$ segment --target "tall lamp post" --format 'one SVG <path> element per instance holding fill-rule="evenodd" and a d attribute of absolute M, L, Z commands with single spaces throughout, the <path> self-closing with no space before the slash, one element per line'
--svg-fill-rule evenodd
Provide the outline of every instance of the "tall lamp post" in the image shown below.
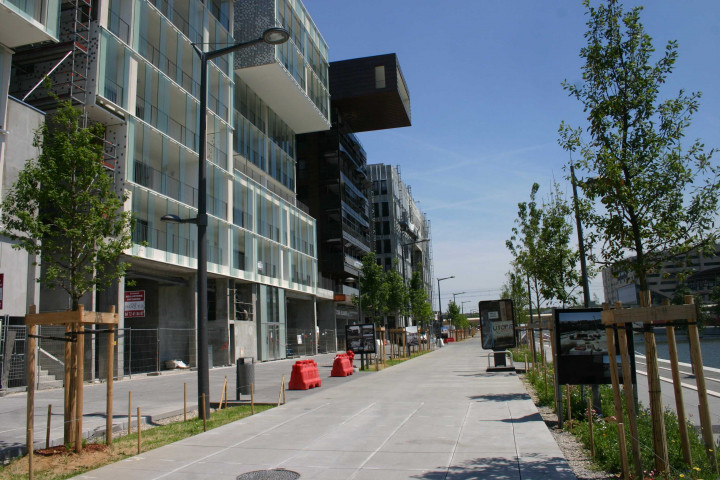
<path fill-rule="evenodd" d="M 204 395 L 204 419 L 209 415 L 209 374 L 207 328 L 208 319 L 207 296 L 207 239 L 206 235 L 208 222 L 207 213 L 206 145 L 207 125 L 207 65 L 209 61 L 222 56 L 245 48 L 264 43 L 272 45 L 278 45 L 286 42 L 290 36 L 288 31 L 280 27 L 273 27 L 265 30 L 260 38 L 245 42 L 238 43 L 222 48 L 210 51 L 203 51 L 200 44 L 193 43 L 192 47 L 200 58 L 200 89 L 198 167 L 198 210 L 197 217 L 189 219 L 182 219 L 175 215 L 164 215 L 161 220 L 173 223 L 196 223 L 198 238 L 197 263 L 197 288 L 198 292 L 197 309 L 197 357 L 198 379 L 198 409 L 202 404 Z"/>
<path fill-rule="evenodd" d="M 457 304 L 456 303 L 456 296 L 459 295 L 465 294 L 468 292 L 459 292 L 457 293 L 453 293 L 453 303 Z"/>
<path fill-rule="evenodd" d="M 461 312 L 464 316 L 464 304 L 467 303 L 472 303 L 472 301 L 462 301 L 461 304 Z"/>
<path fill-rule="evenodd" d="M 403 282 L 405 286 L 407 284 L 406 273 L 406 268 L 405 247 L 416 244 L 425 243 L 430 241 L 430 239 L 422 239 L 424 240 L 419 240 L 402 244 L 401 245 L 402 269 Z M 404 315 L 405 319 L 405 324 L 407 323 L 407 315 Z"/>
<path fill-rule="evenodd" d="M 442 310 L 441 297 L 440 282 L 448 279 L 455 278 L 454 275 L 446 277 L 440 278 L 437 279 L 438 287 L 438 304 L 439 308 L 438 313 L 439 311 L 440 330 L 442 327 Z"/>

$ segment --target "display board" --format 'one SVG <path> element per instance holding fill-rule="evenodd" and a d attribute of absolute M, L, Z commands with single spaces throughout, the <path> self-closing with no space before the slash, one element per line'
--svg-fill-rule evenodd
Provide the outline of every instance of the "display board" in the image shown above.
<path fill-rule="evenodd" d="M 346 325 L 346 349 L 352 351 L 356 354 L 372 353 L 376 353 L 376 333 L 374 324 L 365 324 L 361 325 Z"/>
<path fill-rule="evenodd" d="M 416 326 L 405 326 L 406 334 L 406 342 L 407 346 L 419 346 L 418 327 Z"/>
<path fill-rule="evenodd" d="M 589 309 L 558 309 L 554 310 L 556 353 L 556 361 L 558 384 L 582 385 L 595 384 L 611 384 L 610 365 L 605 328 L 601 321 L 601 308 Z M 628 350 L 630 356 L 633 380 L 635 377 L 635 365 L 633 336 L 631 330 L 627 336 Z M 617 352 L 618 376 L 621 383 L 623 380 L 619 348 Z M 616 332 L 616 345 L 619 345 Z"/>
<path fill-rule="evenodd" d="M 516 347 L 515 323 L 513 305 L 512 300 L 505 299 L 500 300 L 486 301 L 480 301 L 478 305 L 480 315 L 481 337 L 483 348 L 491 350 L 503 350 Z"/>

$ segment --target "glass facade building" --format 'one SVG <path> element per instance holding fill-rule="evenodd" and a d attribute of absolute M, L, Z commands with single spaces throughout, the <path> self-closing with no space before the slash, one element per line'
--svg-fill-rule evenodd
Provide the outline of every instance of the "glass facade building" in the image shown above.
<path fill-rule="evenodd" d="M 212 365 L 229 364 L 242 355 L 267 360 L 286 357 L 287 319 L 302 316 L 314 303 L 318 281 L 317 268 L 316 221 L 296 199 L 296 132 L 328 128 L 327 48 L 301 2 L 289 0 L 234 2 L 230 0 L 95 0 L 91 14 L 92 27 L 85 93 L 80 101 L 90 121 L 107 125 L 107 141 L 117 153 L 114 173 L 118 187 L 130 193 L 126 206 L 134 215 L 133 246 L 126 259 L 131 264 L 126 281 L 114 294 L 98 297 L 97 308 L 102 311 L 104 303 L 118 305 L 121 313 L 124 293 L 143 290 L 146 304 L 144 317 L 124 317 L 124 329 L 164 329 L 187 330 L 191 338 L 195 325 L 197 230 L 193 223 L 171 224 L 160 220 L 163 215 L 174 214 L 186 219 L 197 216 L 198 178 L 200 60 L 191 44 L 200 42 L 210 51 L 244 39 L 234 33 L 283 25 L 293 34 L 291 40 L 283 46 L 262 45 L 217 58 L 208 64 L 207 157 L 209 332 Z M 195 365 L 193 342 L 179 335 L 168 335 L 161 342 L 159 363 L 178 358 Z M 259 10 L 272 12 L 273 25 L 256 25 Z M 33 74 L 18 71 L 16 85 L 31 83 Z M 71 19 L 61 18 L 61 25 L 71 25 Z M 128 362 L 128 351 L 118 356 Z M 134 356 L 136 347 L 125 346 Z M 292 310 L 298 304 L 302 315 Z"/>

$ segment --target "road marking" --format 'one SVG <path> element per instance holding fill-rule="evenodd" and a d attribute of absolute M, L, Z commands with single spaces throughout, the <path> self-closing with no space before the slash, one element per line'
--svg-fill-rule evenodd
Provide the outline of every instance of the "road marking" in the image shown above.
<path fill-rule="evenodd" d="M 681 382 L 681 385 L 686 388 L 697 391 L 697 387 L 693 385 Z M 711 390 L 707 390 L 707 394 L 715 397 L 720 398 L 720 392 L 716 392 Z M 670 378 L 660 376 L 659 379 L 668 383 L 673 383 L 673 380 Z M 647 372 L 637 369 L 636 368 L 637 373 L 647 376 Z"/>

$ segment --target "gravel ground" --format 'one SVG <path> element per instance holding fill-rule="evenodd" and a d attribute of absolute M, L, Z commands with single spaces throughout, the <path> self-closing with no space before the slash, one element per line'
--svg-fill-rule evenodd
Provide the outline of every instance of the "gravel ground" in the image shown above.
<path fill-rule="evenodd" d="M 617 475 L 599 470 L 593 465 L 589 455 L 589 452 L 573 434 L 561 429 L 557 425 L 557 416 L 550 407 L 538 406 L 538 409 L 547 426 L 565 457 L 578 480 L 617 480 Z M 538 399 L 532 386 L 525 382 L 523 377 L 523 381 L 528 392 L 537 406 Z"/>

